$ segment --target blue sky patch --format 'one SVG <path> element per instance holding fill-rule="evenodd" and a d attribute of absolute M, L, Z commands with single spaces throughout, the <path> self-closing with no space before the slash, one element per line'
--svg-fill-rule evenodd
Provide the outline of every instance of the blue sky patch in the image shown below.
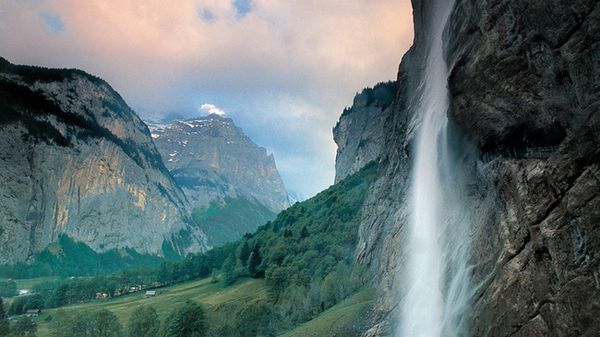
<path fill-rule="evenodd" d="M 64 22 L 62 20 L 60 16 L 45 12 L 40 15 L 40 16 L 42 20 L 49 30 L 53 32 L 54 33 L 59 33 L 64 32 L 65 28 Z"/>
<path fill-rule="evenodd" d="M 244 17 L 247 14 L 252 11 L 252 0 L 233 0 L 233 4 L 237 12 L 237 13 L 240 17 Z"/>
<path fill-rule="evenodd" d="M 209 9 L 208 8 L 204 8 L 200 10 L 199 9 L 198 14 L 203 21 L 208 22 L 214 21 L 216 17 L 215 16 L 213 12 Z"/>

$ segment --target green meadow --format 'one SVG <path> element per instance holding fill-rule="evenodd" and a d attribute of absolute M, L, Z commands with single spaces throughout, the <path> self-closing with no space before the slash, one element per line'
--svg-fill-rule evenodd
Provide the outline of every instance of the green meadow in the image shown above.
<path fill-rule="evenodd" d="M 242 279 L 230 286 L 224 286 L 222 282 L 213 282 L 212 277 L 158 289 L 156 297 L 145 298 L 143 291 L 133 294 L 105 300 L 99 300 L 79 305 L 73 305 L 55 309 L 47 309 L 38 317 L 34 319 L 38 326 L 38 337 L 51 337 L 50 328 L 53 318 L 66 314 L 79 314 L 104 309 L 111 311 L 117 316 L 121 324 L 126 328 L 132 314 L 138 307 L 148 305 L 153 307 L 157 310 L 160 320 L 164 321 L 171 311 L 180 307 L 185 301 L 190 300 L 201 303 L 207 313 L 210 325 L 211 312 L 228 305 L 244 307 L 250 303 L 267 299 L 268 295 L 264 280 L 258 279 Z M 282 335 L 282 337 L 314 337 L 343 336 L 348 329 L 359 328 L 363 320 L 362 315 L 366 309 L 372 304 L 374 293 L 371 289 L 366 289 L 359 292 L 322 313 L 315 318 Z M 21 288 L 31 287 L 35 284 L 51 280 L 43 277 L 43 279 L 15 280 Z"/>
<path fill-rule="evenodd" d="M 132 313 L 140 306 L 149 305 L 157 310 L 160 320 L 164 321 L 171 311 L 181 306 L 185 301 L 190 300 L 201 303 L 207 312 L 219 305 L 238 303 L 243 304 L 265 298 L 267 294 L 263 280 L 251 279 L 240 280 L 235 284 L 225 288 L 221 283 L 211 282 L 211 277 L 197 281 L 189 282 L 170 287 L 158 289 L 156 297 L 145 298 L 143 292 L 106 300 L 97 300 L 90 303 L 46 310 L 34 320 L 38 323 L 38 337 L 50 336 L 49 328 L 51 323 L 48 317 L 60 316 L 65 313 L 78 314 L 89 311 L 106 309 L 114 313 L 119 319 L 121 324 L 126 327 Z"/>

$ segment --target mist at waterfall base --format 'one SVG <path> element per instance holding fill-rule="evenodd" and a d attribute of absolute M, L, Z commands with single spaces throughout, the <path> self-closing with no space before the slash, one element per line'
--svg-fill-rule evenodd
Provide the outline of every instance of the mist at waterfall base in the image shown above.
<path fill-rule="evenodd" d="M 414 122 L 417 126 L 410 196 L 411 217 L 408 225 L 407 266 L 401 273 L 407 292 L 402 299 L 397 337 L 457 337 L 462 335 L 465 329 L 465 315 L 468 310 L 472 291 L 469 279 L 470 228 L 468 212 L 462 195 L 463 187 L 455 148 L 450 145 L 447 113 L 449 106 L 447 83 L 449 74 L 444 52 L 444 31 L 453 6 L 453 1 L 438 0 L 433 2 L 431 10 L 434 19 L 429 20 L 426 65 L 411 106 L 415 112 Z"/>

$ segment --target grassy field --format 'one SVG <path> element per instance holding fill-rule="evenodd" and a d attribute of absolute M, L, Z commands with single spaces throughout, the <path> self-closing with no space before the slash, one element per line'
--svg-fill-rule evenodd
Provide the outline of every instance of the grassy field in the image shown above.
<path fill-rule="evenodd" d="M 372 304 L 374 296 L 374 290 L 368 289 L 360 292 L 342 302 L 327 310 L 314 319 L 281 336 L 284 337 L 318 337 L 351 336 L 351 332 L 356 328 L 360 328 L 364 320 L 363 314 L 368 307 Z"/>
<path fill-rule="evenodd" d="M 17 279 L 15 280 L 18 289 L 27 289 L 31 290 L 34 286 L 45 282 L 49 282 L 56 281 L 61 279 L 60 277 L 52 276 L 50 277 L 44 277 L 29 279 Z"/>
<path fill-rule="evenodd" d="M 263 280 L 257 279 L 243 279 L 231 286 L 225 287 L 220 283 L 213 283 L 209 278 L 159 289 L 157 297 L 145 298 L 143 292 L 107 300 L 99 300 L 84 304 L 45 310 L 43 314 L 34 319 L 38 325 L 38 337 L 50 337 L 50 322 L 46 320 L 50 316 L 57 317 L 64 313 L 79 313 L 104 309 L 112 311 L 119 319 L 122 325 L 126 327 L 132 313 L 139 307 L 145 305 L 152 305 L 157 311 L 162 322 L 172 310 L 179 307 L 187 300 L 199 302 L 208 310 L 215 307 L 238 302 L 242 304 L 266 298 L 267 290 Z M 367 289 L 360 292 L 331 308 L 312 320 L 281 336 L 284 337 L 323 337 L 346 336 L 352 328 L 360 325 L 364 311 L 373 302 L 374 291 Z M 50 279 L 20 280 L 16 280 L 20 288 L 32 287 L 36 283 L 47 281 Z"/>
<path fill-rule="evenodd" d="M 152 305 L 157 311 L 162 322 L 173 309 L 180 307 L 187 299 L 201 303 L 207 309 L 213 306 L 236 302 L 244 303 L 267 297 L 266 287 L 263 280 L 251 279 L 242 280 L 229 287 L 224 288 L 221 283 L 211 283 L 211 278 L 201 280 L 180 284 L 175 286 L 159 289 L 156 297 L 145 299 L 143 292 L 108 300 L 100 300 L 80 305 L 76 305 L 55 309 L 46 310 L 43 314 L 36 318 L 38 325 L 38 337 L 50 337 L 49 322 L 45 320 L 49 315 L 58 316 L 63 312 L 70 313 L 79 313 L 103 309 L 111 310 L 118 317 L 122 325 L 126 327 L 131 315 L 136 308 L 143 305 Z"/>
<path fill-rule="evenodd" d="M 40 284 L 46 282 L 56 281 L 62 279 L 59 277 L 39 277 L 41 278 L 25 279 L 18 279 L 14 280 L 17 285 L 17 289 L 26 289 L 31 290 L 35 285 Z M 9 307 L 15 297 L 7 297 L 3 298 L 5 306 Z M 0 278 L 0 282 L 4 282 L 8 279 L 4 278 Z"/>

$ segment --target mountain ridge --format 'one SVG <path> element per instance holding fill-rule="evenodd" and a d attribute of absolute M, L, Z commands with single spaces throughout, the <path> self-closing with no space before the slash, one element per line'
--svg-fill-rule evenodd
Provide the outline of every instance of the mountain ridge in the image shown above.
<path fill-rule="evenodd" d="M 264 223 L 274 218 L 275 214 L 289 206 L 289 197 L 277 169 L 273 155 L 267 153 L 266 149 L 255 144 L 230 118 L 214 114 L 178 120 L 167 123 L 155 123 L 147 121 L 153 139 L 168 169 L 189 200 L 195 216 L 200 225 L 211 233 L 209 237 L 212 243 L 219 244 L 237 239 L 247 232 L 251 232 Z M 220 214 L 211 214 L 210 221 L 202 214 L 207 211 L 214 212 L 218 210 Z M 241 213 L 233 208 L 233 204 L 244 205 Z M 215 231 L 220 225 L 223 233 Z M 221 219 L 219 224 L 215 219 Z"/>
<path fill-rule="evenodd" d="M 1 173 L 4 184 L 0 192 L 2 203 L 0 214 L 2 253 L 1 263 L 24 261 L 64 234 L 99 251 L 114 248 L 132 248 L 144 253 L 161 254 L 165 242 L 179 252 L 203 251 L 207 248 L 205 235 L 192 220 L 185 196 L 168 173 L 151 139 L 147 127 L 116 91 L 104 81 L 81 70 L 61 69 L 14 65 L 4 59 L 0 61 L 0 110 L 2 134 L 0 138 L 0 163 L 4 168 Z"/>

